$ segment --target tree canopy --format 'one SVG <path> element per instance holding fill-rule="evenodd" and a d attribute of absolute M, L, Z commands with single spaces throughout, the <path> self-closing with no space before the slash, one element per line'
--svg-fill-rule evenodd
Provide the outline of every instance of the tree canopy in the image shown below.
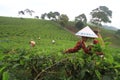
<path fill-rule="evenodd" d="M 45 13 L 40 16 L 42 17 L 40 18 L 45 19 L 46 16 L 49 20 L 52 20 L 57 21 L 59 16 L 60 16 L 60 13 L 58 12 L 54 12 L 50 11 L 49 13 Z"/>
<path fill-rule="evenodd" d="M 99 6 L 99 8 L 93 9 L 91 13 L 90 11 L 91 18 L 92 17 L 90 21 L 92 23 L 98 25 L 102 25 L 102 23 L 111 23 L 110 17 L 111 19 L 112 17 L 112 13 L 111 9 L 110 11 L 108 7 L 104 6 Z"/>
<path fill-rule="evenodd" d="M 66 26 L 69 20 L 68 16 L 64 14 L 63 14 L 59 16 L 58 21 L 62 26 Z"/>
<path fill-rule="evenodd" d="M 85 14 L 84 13 L 82 14 L 78 15 L 80 16 L 75 17 L 75 27 L 79 28 L 77 29 L 81 29 L 86 25 L 87 21 L 87 18 Z"/>

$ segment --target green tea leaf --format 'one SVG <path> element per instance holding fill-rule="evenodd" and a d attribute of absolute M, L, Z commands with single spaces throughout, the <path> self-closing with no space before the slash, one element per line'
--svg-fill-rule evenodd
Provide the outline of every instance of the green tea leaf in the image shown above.
<path fill-rule="evenodd" d="M 8 71 L 4 72 L 3 73 L 3 80 L 9 80 L 9 76 Z"/>
<path fill-rule="evenodd" d="M 95 70 L 95 74 L 96 74 L 99 80 L 101 80 L 101 75 L 99 71 L 97 70 Z"/>

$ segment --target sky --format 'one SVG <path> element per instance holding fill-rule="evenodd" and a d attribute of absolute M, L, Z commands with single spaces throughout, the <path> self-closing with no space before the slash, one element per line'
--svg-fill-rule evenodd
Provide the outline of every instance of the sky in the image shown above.
<path fill-rule="evenodd" d="M 88 20 L 90 16 L 90 12 L 94 9 L 98 8 L 100 6 L 105 6 L 109 8 L 111 11 L 112 9 L 112 23 L 110 24 L 106 24 L 112 26 L 113 26 L 120 29 L 120 9 L 119 11 L 120 4 L 120 0 L 0 0 L 0 16 L 16 17 L 20 17 L 20 15 L 18 15 L 18 11 L 24 10 L 27 9 L 33 10 L 36 12 L 32 15 L 37 16 L 41 16 L 41 14 L 45 13 L 49 13 L 50 11 L 54 12 L 57 11 L 61 14 L 66 14 L 69 18 L 70 20 L 74 20 L 76 16 L 80 15 L 80 14 L 84 13 L 87 16 Z M 26 17 L 24 16 L 29 17 L 31 17 L 27 15 L 23 16 Z"/>

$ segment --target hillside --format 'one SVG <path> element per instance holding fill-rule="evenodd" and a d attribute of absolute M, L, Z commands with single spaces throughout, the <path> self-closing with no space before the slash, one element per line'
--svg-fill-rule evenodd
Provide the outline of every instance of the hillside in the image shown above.
<path fill-rule="evenodd" d="M 16 48 L 21 48 L 19 47 L 25 48 L 27 47 L 28 49 L 29 45 L 28 44 L 30 40 L 34 40 L 39 44 L 37 45 L 45 44 L 47 45 L 48 43 L 41 43 L 41 42 L 45 41 L 50 43 L 49 44 L 50 44 L 52 40 L 57 40 L 57 41 L 60 47 L 61 44 L 61 48 L 65 49 L 64 48 L 64 45 L 62 45 L 61 40 L 66 43 L 70 43 L 68 42 L 75 44 L 75 43 L 78 39 L 75 35 L 74 37 L 74 33 L 78 31 L 77 30 L 73 28 L 72 27 L 68 29 L 68 28 L 66 29 L 62 27 L 56 23 L 51 21 L 35 19 L 30 19 L 24 18 L 26 19 L 16 18 L 4 17 L 0 17 L 0 40 L 1 46 L 8 47 L 8 46 L 11 47 L 11 46 Z M 111 30 L 103 29 L 101 29 L 101 32 L 100 32 L 103 37 L 103 39 L 110 38 L 109 40 L 106 40 L 112 43 L 110 44 L 115 47 L 120 47 L 120 43 L 118 38 L 115 35 L 115 31 Z M 73 45 L 72 44 L 68 44 L 67 48 L 68 47 Z M 41 39 L 40 42 L 41 41 L 40 43 L 38 37 L 39 38 Z M 73 32 L 72 34 L 70 33 Z M 40 45 L 39 47 L 41 47 Z"/>
<path fill-rule="evenodd" d="M 78 52 L 72 54 L 68 53 L 63 53 L 63 51 L 74 46 L 76 42 L 80 39 L 73 34 L 77 31 L 72 29 L 74 28 L 64 28 L 52 21 L 43 20 L 35 19 L 27 19 L 4 17 L 0 17 L 0 64 L 0 80 L 80 80 L 110 80 L 120 80 L 120 49 L 115 48 L 111 47 L 107 47 L 104 49 L 102 49 L 100 53 L 102 52 L 104 54 L 97 54 L 99 51 L 96 52 L 97 48 L 99 48 L 99 45 L 96 49 L 93 45 L 93 49 L 89 52 L 91 53 L 84 53 L 83 49 L 78 51 Z M 115 46 L 115 47 L 119 46 L 119 39 L 115 39 L 117 38 L 113 36 L 115 32 L 109 30 L 101 29 L 102 34 L 103 38 L 109 37 L 111 39 L 105 41 L 111 41 L 112 45 L 110 46 Z M 36 43 L 35 47 L 30 47 L 29 42 L 29 41 L 34 40 Z M 52 40 L 56 40 L 54 44 L 53 45 Z M 118 43 L 114 43 L 117 42 L 118 40 Z"/>
<path fill-rule="evenodd" d="M 0 17 L 0 42 L 1 46 L 0 44 L 0 49 L 2 48 L 9 49 L 14 48 L 12 49 L 21 48 L 30 48 L 29 43 L 30 40 L 32 40 L 36 41 L 36 48 L 39 48 L 43 50 L 47 49 L 51 49 L 51 45 L 53 47 L 60 47 L 56 49 L 61 50 L 62 50 L 68 47 L 73 46 L 78 39 L 74 34 L 69 34 L 71 33 L 67 31 L 62 27 L 54 22 L 45 20 L 33 19 L 26 19 L 16 18 L 4 17 Z M 55 40 L 56 42 L 57 43 L 53 46 L 51 43 L 52 40 Z M 66 45 L 63 44 L 66 43 Z"/>

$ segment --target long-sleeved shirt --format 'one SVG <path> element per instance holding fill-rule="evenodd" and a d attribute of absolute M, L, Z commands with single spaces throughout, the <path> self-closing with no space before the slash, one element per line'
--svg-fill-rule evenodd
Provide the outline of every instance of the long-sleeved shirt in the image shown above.
<path fill-rule="evenodd" d="M 85 53 L 89 53 L 89 49 L 86 47 L 85 42 L 81 40 L 82 41 L 78 41 L 74 47 L 66 50 L 65 53 L 73 53 L 77 52 L 82 48 Z"/>

